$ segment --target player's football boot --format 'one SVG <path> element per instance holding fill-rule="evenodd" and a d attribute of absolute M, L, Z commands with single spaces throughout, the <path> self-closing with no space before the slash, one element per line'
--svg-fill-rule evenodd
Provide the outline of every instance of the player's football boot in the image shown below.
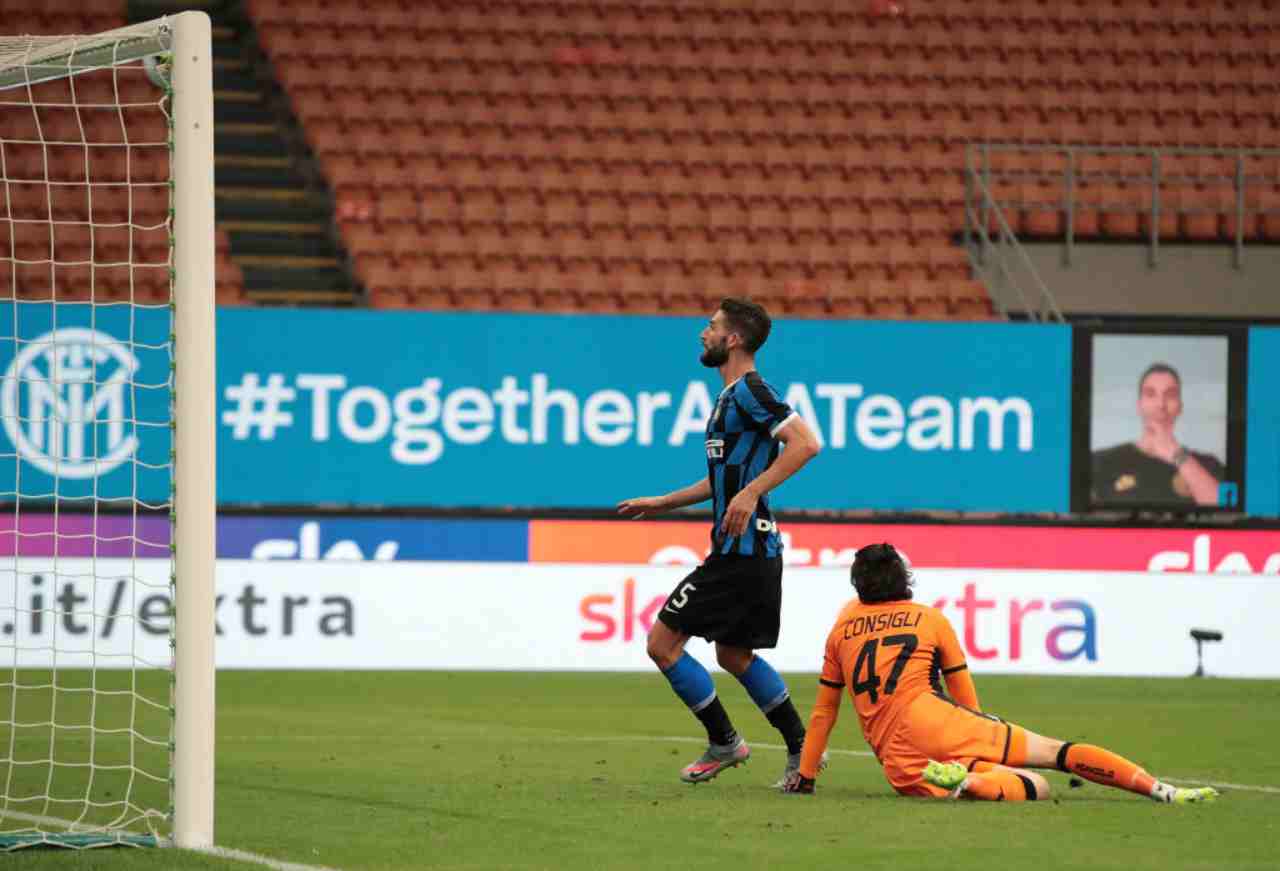
<path fill-rule="evenodd" d="M 1203 787 L 1199 788 L 1176 788 L 1169 799 L 1169 803 L 1180 804 L 1210 802 L 1215 801 L 1220 794 L 1217 790 L 1211 787 Z"/>
<path fill-rule="evenodd" d="M 931 784 L 952 792 L 952 798 L 956 797 L 963 786 L 968 773 L 964 765 L 958 762 L 946 763 L 930 760 L 922 773 L 922 779 Z"/>
<path fill-rule="evenodd" d="M 799 752 L 794 754 L 788 754 L 782 777 L 778 781 L 773 784 L 773 787 L 780 790 L 785 787 L 792 773 L 799 770 L 801 755 Z M 819 773 L 827 768 L 829 759 L 828 753 L 824 751 L 820 759 L 818 767 Z"/>
<path fill-rule="evenodd" d="M 684 768 L 679 776 L 683 782 L 695 784 L 711 780 L 724 770 L 745 763 L 752 753 L 745 741 L 739 738 L 738 742 L 730 747 L 710 745 L 700 758 Z"/>

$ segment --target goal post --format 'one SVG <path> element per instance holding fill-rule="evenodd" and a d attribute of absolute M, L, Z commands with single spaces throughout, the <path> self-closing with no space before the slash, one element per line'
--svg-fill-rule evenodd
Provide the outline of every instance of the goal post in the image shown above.
<path fill-rule="evenodd" d="M 75 847 L 158 844 L 197 849 L 213 846 L 214 806 L 215 311 L 214 144 L 211 23 L 206 13 L 192 11 L 99 34 L 50 37 L 0 35 L 0 514 L 0 851 L 39 844 Z"/>
<path fill-rule="evenodd" d="M 172 61 L 173 117 L 172 149 L 175 325 L 175 491 L 174 496 L 176 613 L 175 652 L 174 840 L 179 847 L 201 848 L 213 846 L 214 803 L 214 649 L 215 645 L 214 584 L 216 509 L 215 476 L 215 304 L 214 127 L 210 18 L 203 12 L 185 12 L 174 17 Z"/>

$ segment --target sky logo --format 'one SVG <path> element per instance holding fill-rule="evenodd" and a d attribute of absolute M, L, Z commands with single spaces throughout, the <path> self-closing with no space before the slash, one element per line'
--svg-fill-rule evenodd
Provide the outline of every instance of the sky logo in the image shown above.
<path fill-rule="evenodd" d="M 275 538 L 265 539 L 254 544 L 249 557 L 256 560 L 286 559 L 341 561 L 365 561 L 366 557 L 359 544 L 353 539 L 341 539 L 334 542 L 321 553 L 321 528 L 318 522 L 310 521 L 302 523 L 296 538 Z M 368 559 L 372 561 L 394 561 L 400 545 L 393 539 L 377 543 Z"/>

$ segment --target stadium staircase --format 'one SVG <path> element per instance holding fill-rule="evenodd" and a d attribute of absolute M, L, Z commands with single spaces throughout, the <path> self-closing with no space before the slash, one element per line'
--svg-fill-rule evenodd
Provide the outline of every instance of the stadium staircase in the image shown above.
<path fill-rule="evenodd" d="M 306 148 L 295 122 L 252 38 L 252 29 L 236 3 L 217 0 L 203 4 L 176 0 L 129 0 L 128 20 L 142 21 L 196 7 L 209 13 L 214 24 L 215 162 L 217 226 L 229 243 L 230 259 L 243 276 L 243 291 L 219 293 L 220 305 L 233 303 L 346 306 L 360 301 L 343 265 L 343 253 L 331 230 L 332 201 L 319 174 L 309 170 Z"/>

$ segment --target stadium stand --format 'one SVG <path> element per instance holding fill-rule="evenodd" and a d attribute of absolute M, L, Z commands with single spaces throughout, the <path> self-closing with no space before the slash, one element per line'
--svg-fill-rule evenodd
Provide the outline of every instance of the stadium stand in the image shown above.
<path fill-rule="evenodd" d="M 959 0 L 914 4 L 899 18 L 877 18 L 848 3 L 684 2 L 680 3 L 492 2 L 325 4 L 250 0 L 249 13 L 339 203 L 338 226 L 374 305 L 665 311 L 707 284 L 743 288 L 797 315 L 990 317 L 991 307 L 954 238 L 964 227 L 965 145 L 992 140 L 1039 149 L 990 155 L 988 180 L 1021 234 L 1060 236 L 1068 219 L 1063 190 L 1068 145 L 1235 148 L 1275 145 L 1279 106 L 1272 72 L 1280 56 L 1274 3 L 1062 3 Z M 1156 219 L 1167 236 L 1205 241 L 1234 237 L 1236 162 L 1229 157 L 1191 158 L 1161 174 L 1161 212 L 1151 209 L 1151 157 L 1094 154 L 1073 170 L 1075 236 L 1139 238 Z M 1248 239 L 1274 239 L 1280 164 L 1275 160 L 1245 167 L 1252 180 L 1244 217 Z"/>
<path fill-rule="evenodd" d="M 220 302 L 353 304 L 353 282 L 373 306 L 567 311 L 700 312 L 706 294 L 747 291 L 796 316 L 990 318 L 998 315 L 964 248 L 966 206 L 979 176 L 1014 233 L 1026 239 L 1128 240 L 1274 242 L 1280 239 L 1280 155 L 1237 151 L 1280 146 L 1280 26 L 1275 2 L 1070 2 L 958 0 L 911 4 L 897 18 L 871 15 L 864 4 L 730 0 L 648 3 L 541 0 L 332 0 L 248 0 L 216 7 L 219 148 Z M 120 0 L 23 6 L 6 17 L 32 33 L 100 29 L 125 23 Z M 35 180 L 10 186 L 7 198 L 23 207 L 46 181 L 32 154 L 8 145 L 9 177 Z M 134 0 L 129 16 L 145 18 L 175 3 Z M 0 130 L 8 138 L 21 126 L 20 112 L 5 111 Z M 144 161 L 134 166 L 134 180 L 163 168 Z M 122 162 L 104 157 L 102 172 L 119 177 Z M 51 151 L 50 172 L 74 169 Z"/>

